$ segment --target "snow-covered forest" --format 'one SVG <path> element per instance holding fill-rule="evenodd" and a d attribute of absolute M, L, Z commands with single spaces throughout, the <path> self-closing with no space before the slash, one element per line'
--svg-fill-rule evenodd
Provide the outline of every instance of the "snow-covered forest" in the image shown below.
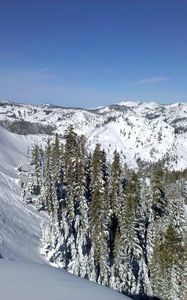
<path fill-rule="evenodd" d="M 42 228 L 42 252 L 50 262 L 79 276 L 110 287 L 136 299 L 143 299 L 147 296 L 153 296 L 166 300 L 185 300 L 187 296 L 185 277 L 186 271 L 186 220 L 184 206 L 187 195 L 187 169 L 180 171 L 167 170 L 164 166 L 164 161 L 150 164 L 139 160 L 139 168 L 136 173 L 120 160 L 120 154 L 115 150 L 112 161 L 108 161 L 106 153 L 100 144 L 96 145 L 92 153 L 88 152 L 86 145 L 86 138 L 76 134 L 72 126 L 68 127 L 63 138 L 65 142 L 61 144 L 61 136 L 56 134 L 55 139 L 49 140 L 45 149 L 36 144 L 29 154 L 29 169 L 27 178 L 21 181 L 24 202 L 34 204 L 39 211 L 46 211 L 49 216 L 49 223 Z M 21 167 L 18 172 L 22 173 Z"/>
<path fill-rule="evenodd" d="M 87 280 L 84 280 L 72 274 L 68 274 L 66 270 L 54 268 L 48 261 L 44 255 L 40 254 L 41 242 L 41 228 L 40 223 L 44 224 L 48 221 L 49 217 L 46 211 L 38 211 L 36 207 L 32 205 L 27 205 L 21 198 L 21 193 L 22 189 L 20 185 L 19 172 L 21 165 L 21 179 L 27 174 L 25 162 L 27 153 L 28 145 L 31 149 L 35 143 L 39 143 L 40 139 L 35 137 L 17 135 L 6 130 L 0 127 L 0 222 L 0 299 L 7 300 L 76 300 L 88 299 L 93 300 L 105 300 L 130 299 L 125 296 L 110 289 Z"/>

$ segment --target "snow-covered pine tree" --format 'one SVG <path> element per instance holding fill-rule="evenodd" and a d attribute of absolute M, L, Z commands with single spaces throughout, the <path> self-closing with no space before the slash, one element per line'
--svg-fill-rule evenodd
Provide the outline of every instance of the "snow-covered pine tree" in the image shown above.
<path fill-rule="evenodd" d="M 161 232 L 158 234 L 157 239 L 155 243 L 152 262 L 151 274 L 151 278 L 154 294 L 155 295 L 164 299 L 169 300 L 177 300 L 181 299 L 180 285 L 183 283 L 181 281 L 182 269 L 186 260 L 185 253 L 185 248 L 181 239 L 178 235 L 173 225 L 169 224 L 165 233 Z"/>
<path fill-rule="evenodd" d="M 137 211 L 137 226 L 136 224 L 137 231 L 137 235 L 140 245 L 141 249 L 140 256 L 138 260 L 138 272 L 136 278 L 137 281 L 136 286 L 136 290 L 135 294 L 139 295 L 139 298 L 143 297 L 143 295 L 149 295 L 149 296 L 153 295 L 151 285 L 149 278 L 149 258 L 152 251 L 150 248 L 152 248 L 153 241 L 152 234 L 152 227 L 149 226 L 152 224 L 152 219 L 153 215 L 152 210 L 152 206 L 150 194 L 150 180 L 140 167 L 138 172 L 139 190 L 139 201 Z"/>
<path fill-rule="evenodd" d="M 77 253 L 76 250 L 76 242 L 75 238 L 76 234 L 75 229 L 75 193 L 76 171 L 76 160 L 77 142 L 78 138 L 71 125 L 65 132 L 65 144 L 63 148 L 58 146 L 57 139 L 54 145 L 55 152 L 60 154 L 59 158 L 61 164 L 61 168 L 55 167 L 59 175 L 56 183 L 56 187 L 57 193 L 59 199 L 58 203 L 59 207 L 59 211 L 58 215 L 60 222 L 59 227 L 58 240 L 56 246 L 56 251 L 54 254 L 54 259 L 63 267 L 67 268 L 71 272 L 76 271 L 73 267 L 72 262 L 75 258 Z"/>
<path fill-rule="evenodd" d="M 52 143 L 51 148 L 51 173 L 54 189 L 55 191 L 54 208 L 56 216 L 56 222 L 58 222 L 58 226 L 60 226 L 60 223 L 62 219 L 62 206 L 61 202 L 62 202 L 64 183 L 63 185 L 63 147 L 60 141 L 59 135 L 56 132 L 54 143 Z"/>
<path fill-rule="evenodd" d="M 42 149 L 37 145 L 36 144 L 32 150 L 32 151 L 28 152 L 28 165 L 29 169 L 28 173 L 27 180 L 22 182 L 22 187 L 24 188 L 23 195 L 23 199 L 27 202 L 25 203 L 30 203 L 34 204 L 37 208 L 38 210 L 43 209 L 44 209 L 44 205 L 41 196 L 40 196 L 43 183 L 43 179 L 44 161 L 44 154 Z"/>
<path fill-rule="evenodd" d="M 166 176 L 166 172 L 163 167 L 161 163 L 157 163 L 152 166 L 151 179 L 152 200 L 152 207 L 154 215 L 154 220 L 158 219 L 162 217 L 168 213 L 167 209 L 168 205 L 167 200 L 165 194 L 165 189 L 164 191 Z"/>
<path fill-rule="evenodd" d="M 53 192 L 54 194 L 54 189 L 52 177 L 52 149 L 51 145 L 50 140 L 48 140 L 46 149 L 45 154 L 45 163 L 44 176 L 43 189 L 42 193 L 43 201 L 45 203 L 45 207 L 51 216 L 54 212 L 54 197 Z"/>
<path fill-rule="evenodd" d="M 184 209 L 184 200 L 182 191 L 183 191 L 181 183 L 181 174 L 177 174 L 174 172 L 165 174 L 165 182 L 160 186 L 161 190 L 164 190 L 165 206 L 161 213 L 155 220 L 155 228 L 157 229 L 155 232 L 155 241 L 153 249 L 153 254 L 150 266 L 150 273 L 153 290 L 155 294 L 167 300 L 172 300 L 185 299 L 187 291 L 186 286 L 186 235 L 186 221 Z"/>
<path fill-rule="evenodd" d="M 122 194 L 122 170 L 120 162 L 120 156 L 116 149 L 113 156 L 113 160 L 111 168 L 111 205 L 113 217 L 115 216 L 115 217 L 119 216 L 121 210 Z"/>
<path fill-rule="evenodd" d="M 73 131 L 73 126 L 69 126 L 65 134 L 65 138 L 64 157 L 64 180 L 66 193 L 65 197 L 66 201 L 67 211 L 69 221 L 72 225 L 72 223 L 75 217 L 75 193 L 76 171 L 76 165 L 77 147 L 78 139 L 77 134 Z"/>
<path fill-rule="evenodd" d="M 35 188 L 36 192 L 35 193 L 39 194 L 40 192 L 41 187 L 42 183 L 41 180 L 42 182 L 41 173 L 41 166 L 40 149 L 38 145 L 35 145 L 35 146 L 32 152 L 33 162 L 35 170 L 35 174 L 36 182 Z"/>
<path fill-rule="evenodd" d="M 121 284 L 121 279 L 123 272 L 123 262 L 121 257 L 122 253 L 121 252 L 122 240 L 120 226 L 120 217 L 122 206 L 123 191 L 122 186 L 122 170 L 120 162 L 120 156 L 116 150 L 113 155 L 113 159 L 111 167 L 111 180 L 110 178 L 111 184 L 110 192 L 111 212 L 110 235 L 110 255 L 111 273 L 110 284 L 116 289 L 122 291 Z"/>
<path fill-rule="evenodd" d="M 100 198 L 101 203 L 100 206 L 102 218 L 101 222 L 102 237 L 100 243 L 100 253 L 101 251 L 100 258 L 100 274 L 98 280 L 98 282 L 104 285 L 108 285 L 109 283 L 110 272 L 109 263 L 110 255 L 109 240 L 110 236 L 109 232 L 109 228 L 111 216 L 111 209 L 109 195 L 110 186 L 109 177 L 109 173 L 106 156 L 106 152 L 102 149 L 101 158 L 101 167 L 103 186 L 103 191 L 101 194 L 101 200 Z"/>
<path fill-rule="evenodd" d="M 138 276 L 138 272 L 140 268 L 140 264 L 144 258 L 140 244 L 140 241 L 138 237 L 139 230 L 140 204 L 140 189 L 138 176 L 133 172 L 126 189 L 124 191 L 124 195 L 121 212 L 120 219 L 121 243 L 121 263 L 123 266 L 123 274 L 121 280 L 122 290 L 126 292 L 127 294 L 132 295 L 139 293 L 139 291 L 137 288 Z"/>
<path fill-rule="evenodd" d="M 30 180 L 31 198 L 36 200 L 33 190 L 33 184 L 40 184 L 39 200 L 40 196 L 50 217 L 49 226 L 44 229 L 43 239 L 44 243 L 44 253 L 48 253 L 48 259 L 67 269 L 75 274 L 114 288 L 137 299 L 146 296 L 157 296 L 165 300 L 186 300 L 186 236 L 186 220 L 184 212 L 184 202 L 186 195 L 186 172 L 170 172 L 163 169 L 161 162 L 153 165 L 142 165 L 137 174 L 128 169 L 122 168 L 119 154 L 115 150 L 113 162 L 109 167 L 105 152 L 101 149 L 101 145 L 96 145 L 93 155 L 86 155 L 85 137 L 78 137 L 71 125 L 65 133 L 65 143 L 63 150 L 58 134 L 53 142 L 48 141 L 44 154 L 39 150 L 35 148 L 35 159 L 32 163 L 30 174 Z M 32 204 L 36 204 L 32 199 Z"/>
<path fill-rule="evenodd" d="M 178 248 L 177 255 L 177 259 L 174 264 L 172 270 L 172 280 L 173 288 L 171 288 L 173 291 L 173 296 L 175 296 L 175 299 L 184 299 L 187 295 L 187 287 L 186 289 L 187 281 L 187 222 L 185 212 L 185 190 L 186 182 L 183 177 L 183 174 L 178 174 L 172 175 L 176 171 L 174 171 L 168 175 L 168 179 L 166 193 L 168 200 L 169 198 L 168 205 L 169 209 L 168 224 L 169 224 L 168 228 L 172 226 L 175 233 L 180 241 L 180 246 L 183 248 Z M 183 251 L 180 255 L 180 249 Z"/>
<path fill-rule="evenodd" d="M 92 158 L 91 167 L 91 192 L 90 215 L 90 222 L 91 238 L 94 256 L 94 266 L 91 268 L 95 268 L 95 272 L 96 276 L 95 281 L 99 281 L 99 282 L 104 284 L 108 284 L 108 278 L 109 274 L 108 267 L 109 256 L 108 245 L 109 234 L 107 229 L 108 227 L 108 213 L 109 215 L 108 206 L 108 191 L 107 193 L 108 186 L 108 181 L 106 161 L 106 156 L 105 152 L 101 150 L 100 144 L 97 144 L 94 151 Z"/>
<path fill-rule="evenodd" d="M 75 226 L 74 224 L 76 234 L 75 235 L 75 240 L 74 259 L 72 256 L 72 261 L 68 267 L 74 273 L 84 278 L 84 277 L 88 276 L 88 261 L 89 249 L 87 245 L 88 241 L 89 233 L 88 208 L 88 202 L 86 198 L 86 157 L 86 150 L 85 145 L 86 141 L 84 136 L 80 136 L 77 143 L 76 158 L 76 166 L 75 164 L 76 172 L 76 178 L 74 183 L 75 191 Z"/>

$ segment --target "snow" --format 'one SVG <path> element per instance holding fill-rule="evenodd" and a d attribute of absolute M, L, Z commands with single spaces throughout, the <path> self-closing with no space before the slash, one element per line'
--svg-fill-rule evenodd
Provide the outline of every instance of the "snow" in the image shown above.
<path fill-rule="evenodd" d="M 4 257 L 11 259 L 26 261 L 42 262 L 44 259 L 39 253 L 41 231 L 40 224 L 45 221 L 45 217 L 39 214 L 32 208 L 24 204 L 21 200 L 21 189 L 19 183 L 19 178 L 16 167 L 24 162 L 27 158 L 27 150 L 29 145 L 31 146 L 34 142 L 31 137 L 18 136 L 18 135 L 11 133 L 1 127 L 0 128 L 0 162 L 1 160 L 0 169 L 0 229 L 0 254 Z"/>
<path fill-rule="evenodd" d="M 122 101 L 118 103 L 115 103 L 118 105 L 131 107 L 135 107 L 141 103 L 142 102 L 130 101 Z"/>
<path fill-rule="evenodd" d="M 123 101 L 115 105 L 103 107 L 96 110 L 76 109 L 71 108 L 67 109 L 63 108 L 37 106 L 18 104 L 5 104 L 0 106 L 0 121 L 6 120 L 10 122 L 23 119 L 29 122 L 37 122 L 46 125 L 56 126 L 56 132 L 63 136 L 65 131 L 69 125 L 73 125 L 78 134 L 83 134 L 87 137 L 89 149 L 92 151 L 95 146 L 99 141 L 108 154 L 108 156 L 111 160 L 114 150 L 117 149 L 121 154 L 122 159 L 130 168 L 137 169 L 137 158 L 149 162 L 155 162 L 164 158 L 168 158 L 168 167 L 172 169 L 181 170 L 187 166 L 187 148 L 186 144 L 187 136 L 187 103 L 179 103 L 168 105 L 163 105 L 152 102 L 143 102 Z M 182 127 L 182 132 L 179 131 Z M 177 127 L 179 130 L 176 132 Z"/>
<path fill-rule="evenodd" d="M 1 299 L 6 300 L 16 299 L 19 300 L 81 300 L 87 299 L 92 300 L 128 300 L 129 298 L 110 289 L 77 277 L 61 269 L 57 269 L 44 265 L 24 263 L 0 259 L 0 272 L 1 292 L 0 290 Z"/>
<path fill-rule="evenodd" d="M 186 216 L 187 218 L 187 205 L 185 205 L 185 210 Z"/>
<path fill-rule="evenodd" d="M 1 287 L 0 298 L 4 300 L 18 299 L 21 300 L 52 300 L 88 299 L 92 300 L 107 299 L 130 299 L 110 289 L 79 278 L 70 274 L 63 270 L 57 269 L 49 265 L 45 257 L 40 254 L 41 240 L 41 224 L 47 221 L 47 216 L 43 213 L 39 213 L 31 206 L 25 204 L 21 199 L 21 189 L 19 183 L 19 176 L 17 170 L 17 166 L 23 166 L 27 158 L 28 145 L 30 147 L 37 142 L 42 143 L 41 137 L 35 136 L 22 136 L 11 133 L 0 127 L 0 225 L 0 256 L 4 257 L 0 261 L 0 277 Z"/>
<path fill-rule="evenodd" d="M 60 300 L 67 299 L 128 299 L 123 296 L 111 290 L 78 278 L 63 271 L 51 267 L 40 253 L 41 241 L 41 224 L 46 223 L 47 217 L 44 213 L 39 213 L 31 206 L 25 204 L 21 200 L 21 189 L 19 185 L 19 177 L 16 166 L 24 166 L 27 159 L 27 149 L 36 143 L 44 144 L 48 136 L 22 136 L 11 133 L 0 127 L 0 249 L 0 255 L 5 259 L 0 259 L 0 268 L 1 296 L 3 300 L 17 299 L 21 300 L 30 299 L 39 300 L 46 299 Z M 97 143 L 101 143 L 102 147 L 106 150 L 108 156 L 111 160 L 115 149 L 121 153 L 121 158 L 133 169 L 137 169 L 137 159 L 139 158 L 148 162 L 154 162 L 168 155 L 170 168 L 178 170 L 183 169 L 187 166 L 187 131 L 177 134 L 173 125 L 177 123 L 181 128 L 187 128 L 187 104 L 180 103 L 164 106 L 155 103 L 121 102 L 118 106 L 126 106 L 125 110 L 107 107 L 100 109 L 97 113 L 92 111 L 25 105 L 13 105 L 8 103 L 4 106 L 0 106 L 0 120 L 7 120 L 11 122 L 21 119 L 31 122 L 37 122 L 47 125 L 57 125 L 56 132 L 63 135 L 69 124 L 73 124 L 78 134 L 85 134 L 88 140 L 87 145 L 92 152 Z M 11 116 L 15 113 L 16 119 Z"/>

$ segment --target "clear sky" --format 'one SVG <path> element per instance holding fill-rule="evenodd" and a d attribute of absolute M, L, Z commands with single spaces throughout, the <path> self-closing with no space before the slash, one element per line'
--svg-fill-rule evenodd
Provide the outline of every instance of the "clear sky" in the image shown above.
<path fill-rule="evenodd" d="M 0 0 L 0 99 L 8 99 L 28 103 L 50 103 L 68 106 L 76 106 L 91 107 L 119 102 L 125 100 L 156 101 L 160 103 L 169 103 L 177 101 L 187 102 L 187 0 L 21 0 Z"/>

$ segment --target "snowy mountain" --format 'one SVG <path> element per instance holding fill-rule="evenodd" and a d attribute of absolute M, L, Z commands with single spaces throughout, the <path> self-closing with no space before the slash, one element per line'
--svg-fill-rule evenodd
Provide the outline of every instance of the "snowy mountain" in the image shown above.
<path fill-rule="evenodd" d="M 0 259 L 0 273 L 1 299 L 8 300 L 18 299 L 23 300 L 27 299 L 42 300 L 52 299 L 56 300 L 61 299 L 61 300 L 88 299 L 130 299 L 122 295 L 109 289 L 79 278 L 61 270 L 51 267 L 47 261 L 40 253 L 41 241 L 41 224 L 45 224 L 48 218 L 44 212 L 40 213 L 32 206 L 26 205 L 21 199 L 21 190 L 18 171 L 20 164 L 23 168 L 27 159 L 27 150 L 37 141 L 37 137 L 18 135 L 11 133 L 0 127 L 0 217 Z"/>
<path fill-rule="evenodd" d="M 36 106 L 6 102 L 0 102 L 0 228 L 0 259 L 0 280 L 3 284 L 3 299 L 29 299 L 29 296 L 33 299 L 75 299 L 83 299 L 89 297 L 93 299 L 125 299 L 125 295 L 120 295 L 108 289 L 77 278 L 62 271 L 52 268 L 46 258 L 40 254 L 42 246 L 41 237 L 42 226 L 51 226 L 49 214 L 45 210 L 41 210 L 21 200 L 23 191 L 21 185 L 28 174 L 28 150 L 36 144 L 43 147 L 50 136 L 53 140 L 54 133 L 59 133 L 59 137 L 63 140 L 65 131 L 72 124 L 76 133 L 85 135 L 87 139 L 87 146 L 92 152 L 98 142 L 105 150 L 109 160 L 113 158 L 113 153 L 116 148 L 121 155 L 122 161 L 127 163 L 130 168 L 137 169 L 139 161 L 154 162 L 164 158 L 165 165 L 172 169 L 178 170 L 185 169 L 187 165 L 187 103 L 178 103 L 164 106 L 153 103 L 125 102 L 95 109 L 66 108 L 49 105 Z M 54 256 L 59 254 L 56 243 L 50 254 Z M 140 277 L 147 273 L 143 262 L 140 271 Z M 170 200 L 175 193 L 168 190 L 166 195 Z M 32 288 L 36 292 L 28 296 L 27 291 Z M 43 286 L 43 278 L 45 278 L 45 286 L 50 286 L 50 291 Z M 7 286 L 7 281 L 11 279 L 11 290 Z M 58 265 L 58 259 L 53 259 L 54 265 Z M 149 185 L 145 179 L 146 187 L 140 187 L 146 190 Z M 60 234 L 57 241 L 62 241 Z"/>
<path fill-rule="evenodd" d="M 152 102 L 148 103 L 134 102 L 124 102 L 94 109 L 68 108 L 54 106 L 49 104 L 38 106 L 19 104 L 8 102 L 0 102 L 0 124 L 13 132 L 24 134 L 52 134 L 56 132 L 62 135 L 69 125 L 72 124 L 78 134 L 84 134 L 87 138 L 87 145 L 92 150 L 96 143 L 101 143 L 110 158 L 116 148 L 120 153 L 123 159 L 131 168 L 138 168 L 137 162 L 141 160 L 148 162 L 155 162 L 161 159 L 165 159 L 165 164 L 169 167 L 177 170 L 184 169 L 187 164 L 187 103 L 177 103 L 169 105 L 163 105 Z"/>

